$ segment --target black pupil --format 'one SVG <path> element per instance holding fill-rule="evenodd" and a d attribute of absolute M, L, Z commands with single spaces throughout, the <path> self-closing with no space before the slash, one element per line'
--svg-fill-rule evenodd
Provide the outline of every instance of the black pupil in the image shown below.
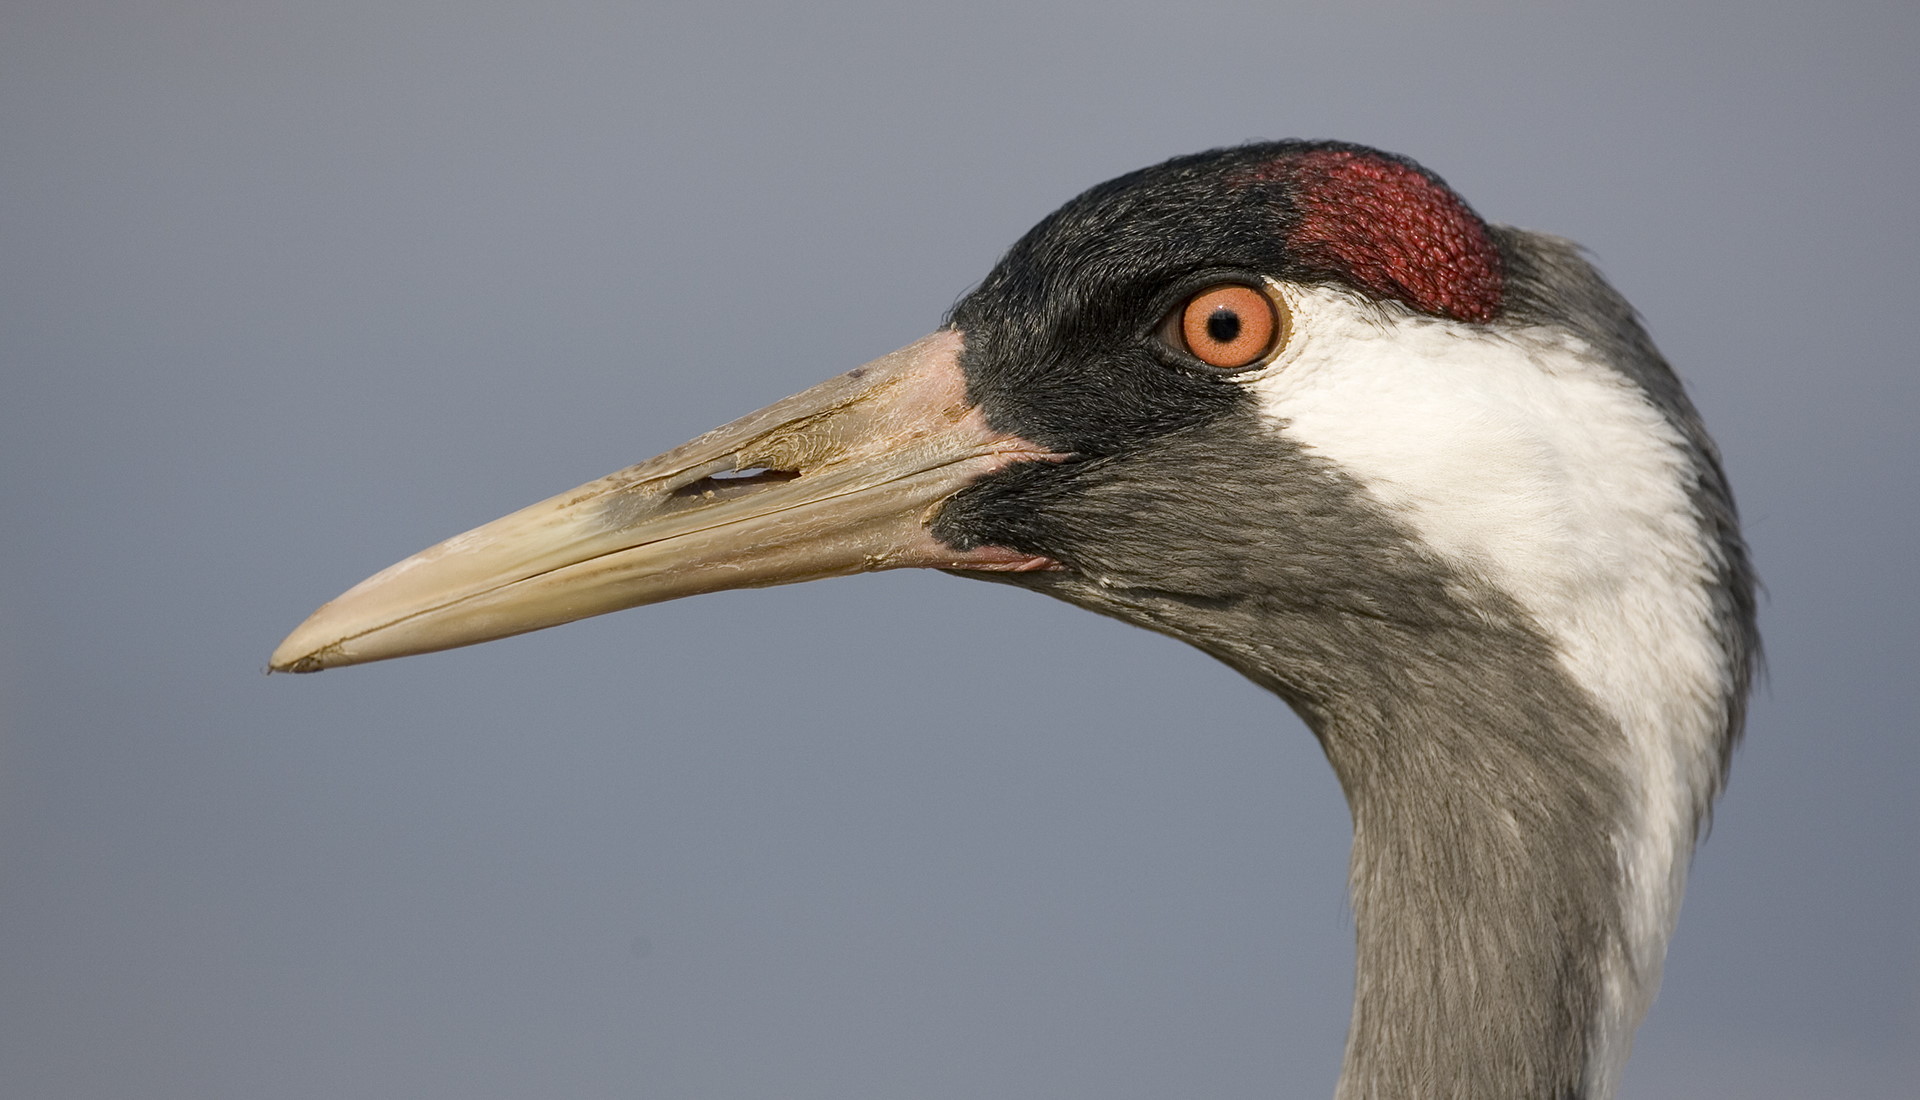
<path fill-rule="evenodd" d="M 1240 334 L 1242 326 L 1241 318 L 1230 308 L 1222 306 L 1211 313 L 1206 322 L 1206 330 L 1209 337 L 1217 343 L 1226 344 L 1233 342 Z"/>

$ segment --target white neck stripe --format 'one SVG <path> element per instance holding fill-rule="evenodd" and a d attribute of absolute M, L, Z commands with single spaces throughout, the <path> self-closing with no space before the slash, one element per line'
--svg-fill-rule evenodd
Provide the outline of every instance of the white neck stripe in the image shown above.
<path fill-rule="evenodd" d="M 1453 567 L 1512 596 L 1558 649 L 1563 666 L 1617 721 L 1626 738 L 1620 762 L 1630 798 L 1629 818 L 1614 837 L 1622 874 L 1626 957 L 1609 959 L 1587 1082 L 1591 1096 L 1609 1096 L 1658 981 L 1700 815 L 1717 776 L 1729 660 L 1715 634 L 1709 596 L 1716 560 L 1688 491 L 1697 473 L 1682 439 L 1643 392 L 1572 336 L 1545 327 L 1509 332 L 1391 312 L 1335 288 L 1285 286 L 1294 325 L 1289 345 L 1272 365 L 1245 379 L 1264 414 L 1292 441 L 1335 463 Z"/>

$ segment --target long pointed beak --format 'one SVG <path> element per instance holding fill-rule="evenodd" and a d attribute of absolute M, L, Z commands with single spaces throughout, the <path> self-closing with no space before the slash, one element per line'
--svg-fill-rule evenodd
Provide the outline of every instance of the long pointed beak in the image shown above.
<path fill-rule="evenodd" d="M 1021 438 L 993 431 L 966 399 L 958 332 L 942 331 L 658 456 L 459 535 L 393 565 L 321 607 L 282 642 L 269 660 L 272 670 L 305 672 L 468 645 L 648 603 L 725 589 L 772 585 L 896 567 L 1003 570 L 1048 569 L 1049 560 L 993 547 L 958 552 L 934 539 L 926 528 L 944 500 L 981 476 L 1016 462 L 1061 458 Z"/>

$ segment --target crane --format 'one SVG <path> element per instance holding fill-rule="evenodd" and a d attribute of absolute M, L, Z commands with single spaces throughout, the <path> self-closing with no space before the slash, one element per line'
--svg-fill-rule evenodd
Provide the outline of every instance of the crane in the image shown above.
<path fill-rule="evenodd" d="M 1691 402 L 1630 308 L 1569 241 L 1486 222 L 1437 176 L 1407 158 L 1342 142 L 1282 140 L 1182 156 L 1093 187 L 1035 225 L 928 337 L 650 459 L 450 539 L 380 572 L 316 611 L 271 656 L 273 670 L 304 672 L 461 646 L 680 596 L 900 567 L 927 567 L 1028 588 L 1196 645 L 1281 697 L 1318 738 L 1352 808 L 1356 979 L 1340 1098 L 1607 1098 L 1657 985 L 1692 853 L 1738 737 L 1758 651 L 1753 574 L 1718 454 Z"/>

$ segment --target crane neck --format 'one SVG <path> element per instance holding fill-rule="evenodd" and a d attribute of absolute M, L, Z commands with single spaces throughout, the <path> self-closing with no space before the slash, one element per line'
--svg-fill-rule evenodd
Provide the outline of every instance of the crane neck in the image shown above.
<path fill-rule="evenodd" d="M 1315 732 L 1346 794 L 1355 830 L 1349 877 L 1356 930 L 1355 995 L 1339 1100 L 1605 1100 L 1657 981 L 1691 838 L 1642 858 L 1635 844 L 1668 808 L 1644 795 L 1638 759 L 1616 713 L 1569 672 L 1558 648 L 1501 599 L 1483 596 L 1469 615 L 1405 602 L 1394 619 L 1261 599 L 1209 606 L 1198 616 L 1190 603 L 1134 603 L 1133 617 L 1201 646 L 1284 698 Z"/>
<path fill-rule="evenodd" d="M 1619 819 L 1627 803 L 1616 771 L 1582 748 L 1606 743 L 1607 721 L 1592 709 L 1568 705 L 1555 714 L 1521 715 L 1491 701 L 1526 697 L 1518 686 L 1482 681 L 1471 700 L 1451 699 L 1454 710 L 1402 694 L 1389 709 L 1314 723 L 1348 795 L 1355 825 L 1350 878 L 1356 925 L 1355 995 L 1340 1100 L 1426 1097 L 1465 1100 L 1597 1100 L 1610 1090 L 1606 1048 L 1630 1040 L 1631 1020 L 1614 1036 L 1614 987 L 1627 965 L 1620 863 L 1607 822 Z"/>
<path fill-rule="evenodd" d="M 1284 698 L 1314 731 L 1347 796 L 1355 828 L 1349 882 L 1356 925 L 1355 995 L 1339 1100 L 1606 1100 L 1655 986 L 1693 837 L 1688 805 L 1710 791 L 1681 788 L 1682 804 L 1649 796 L 1648 763 L 1611 703 L 1594 694 L 1565 662 L 1563 644 L 1549 639 L 1509 600 L 1483 590 L 1465 607 L 1458 586 L 1424 578 L 1400 584 L 1390 601 L 1356 599 L 1334 608 L 1271 589 L 1251 596 L 1216 598 L 1061 581 L 1025 583 L 1193 643 Z M 1424 562 L 1382 554 L 1369 563 L 1377 572 L 1399 562 L 1409 574 Z M 1702 709 L 1701 730 L 1718 720 Z"/>

